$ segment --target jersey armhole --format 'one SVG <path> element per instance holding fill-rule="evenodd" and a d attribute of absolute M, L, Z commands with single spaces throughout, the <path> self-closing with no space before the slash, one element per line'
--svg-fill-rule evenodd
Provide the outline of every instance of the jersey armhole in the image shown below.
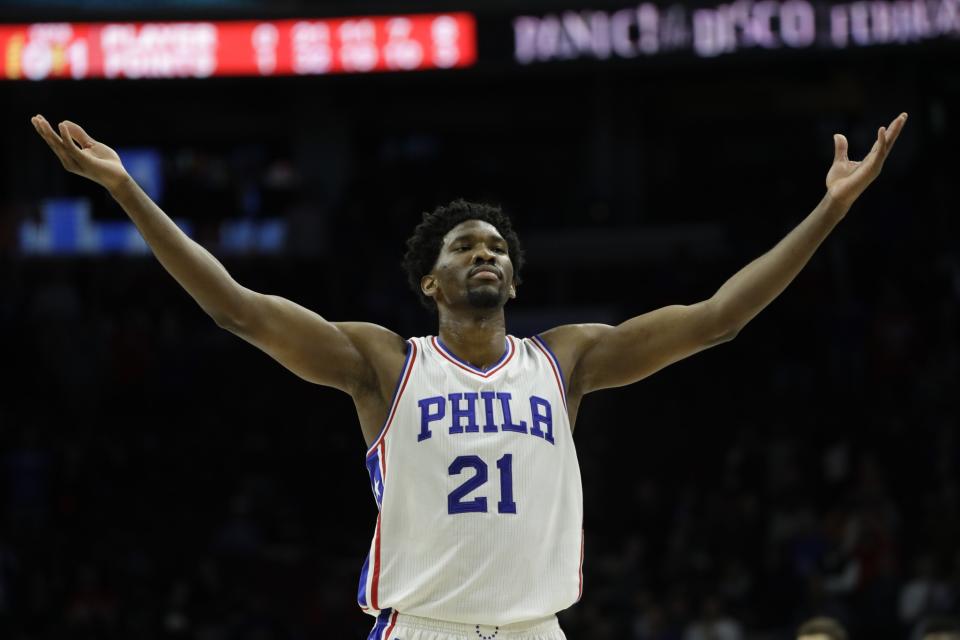
<path fill-rule="evenodd" d="M 408 346 L 405 361 L 398 378 L 393 394 L 386 419 L 377 437 L 366 452 L 365 459 L 369 458 L 371 454 L 375 451 L 386 434 L 391 424 L 401 397 L 404 391 L 417 356 L 417 349 L 416 342 L 412 338 L 407 340 Z"/>
<path fill-rule="evenodd" d="M 532 340 L 544 355 L 550 364 L 558 383 L 565 406 L 566 404 L 566 398 L 567 392 L 566 385 L 566 381 L 563 375 L 562 369 L 557 358 L 540 334 L 533 336 Z"/>

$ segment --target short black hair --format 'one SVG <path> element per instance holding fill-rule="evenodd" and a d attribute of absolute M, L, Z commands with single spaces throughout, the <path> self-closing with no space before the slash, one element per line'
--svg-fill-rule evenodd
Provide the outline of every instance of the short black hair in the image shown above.
<path fill-rule="evenodd" d="M 835 619 L 828 617 L 815 617 L 808 620 L 801 625 L 797 631 L 797 638 L 810 635 L 825 635 L 832 640 L 847 640 L 848 636 L 844 627 Z"/>
<path fill-rule="evenodd" d="M 436 305 L 432 298 L 423 294 L 421 287 L 421 279 L 433 269 L 439 255 L 443 238 L 452 228 L 467 220 L 481 220 L 494 226 L 507 243 L 508 253 L 514 269 L 514 284 L 519 285 L 521 281 L 520 273 L 524 263 L 524 255 L 519 238 L 514 230 L 510 219 L 499 206 L 483 203 L 470 202 L 461 198 L 437 207 L 432 211 L 423 213 L 422 219 L 406 243 L 407 249 L 402 262 L 410 287 L 418 296 L 422 304 L 429 310 L 436 310 Z"/>

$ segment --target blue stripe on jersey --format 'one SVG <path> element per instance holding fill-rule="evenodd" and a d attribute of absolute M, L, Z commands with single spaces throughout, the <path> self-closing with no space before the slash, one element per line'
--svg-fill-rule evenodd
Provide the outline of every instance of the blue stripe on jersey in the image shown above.
<path fill-rule="evenodd" d="M 370 556 L 368 552 L 361 571 L 358 592 L 358 604 L 362 607 L 367 607 L 368 605 L 366 598 L 366 585 L 368 574 Z"/>
<path fill-rule="evenodd" d="M 389 420 L 393 406 L 396 402 L 398 393 L 402 382 L 406 374 L 414 348 L 412 342 L 407 340 L 407 349 L 405 361 L 397 380 L 390 404 L 388 406 L 388 412 L 383 425 L 374 441 L 375 446 L 378 442 L 383 432 L 389 422 Z M 365 455 L 369 456 L 376 447 L 372 446 Z"/>
<path fill-rule="evenodd" d="M 564 375 L 558 359 L 543 338 L 539 334 L 532 337 L 539 344 L 546 349 L 554 363 L 560 376 L 561 383 L 565 396 L 567 392 L 565 376 Z"/>
<path fill-rule="evenodd" d="M 389 619 L 392 612 L 392 608 L 386 608 L 379 614 L 375 625 L 368 636 L 368 640 L 383 640 L 382 635 L 389 623 Z"/>
<path fill-rule="evenodd" d="M 371 487 L 374 494 L 376 503 L 379 511 L 381 505 L 384 488 L 380 465 L 380 453 L 378 449 L 375 454 L 366 459 L 366 466 L 370 477 Z"/>

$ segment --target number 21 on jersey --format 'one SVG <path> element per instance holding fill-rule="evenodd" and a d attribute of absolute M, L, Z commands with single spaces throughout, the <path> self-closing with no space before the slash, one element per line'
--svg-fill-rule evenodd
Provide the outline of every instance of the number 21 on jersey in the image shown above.
<path fill-rule="evenodd" d="M 448 514 L 475 512 L 488 512 L 487 498 L 482 496 L 475 497 L 470 500 L 465 500 L 466 496 L 487 482 L 488 478 L 488 466 L 483 459 L 476 455 L 461 455 L 454 459 L 448 469 L 449 476 L 460 475 L 467 467 L 475 469 L 475 474 L 451 492 L 448 496 Z M 513 498 L 512 454 L 504 454 L 496 463 L 500 477 L 500 500 L 497 504 L 497 513 L 514 514 L 518 511 Z"/>

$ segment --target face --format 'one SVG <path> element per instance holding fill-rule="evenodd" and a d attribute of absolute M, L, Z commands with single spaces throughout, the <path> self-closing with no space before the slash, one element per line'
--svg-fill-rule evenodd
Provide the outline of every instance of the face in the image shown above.
<path fill-rule="evenodd" d="M 422 290 L 439 304 L 451 307 L 463 307 L 481 310 L 502 308 L 508 299 L 516 297 L 513 266 L 509 256 L 507 243 L 492 224 L 478 220 L 468 220 L 457 225 L 444 236 L 437 260 L 431 273 L 421 279 Z"/>

